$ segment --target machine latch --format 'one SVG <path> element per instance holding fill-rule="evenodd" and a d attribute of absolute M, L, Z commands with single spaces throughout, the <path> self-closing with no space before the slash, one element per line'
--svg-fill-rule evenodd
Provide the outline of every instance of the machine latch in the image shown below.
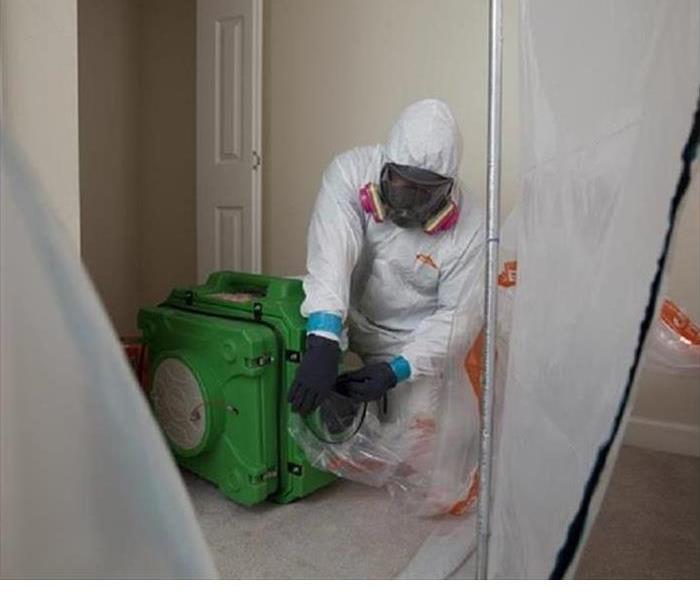
<path fill-rule="evenodd" d="M 263 481 L 267 481 L 275 478 L 279 475 L 278 474 L 277 470 L 271 470 L 262 474 L 261 479 Z"/>
<path fill-rule="evenodd" d="M 292 350 L 287 350 L 285 353 L 285 357 L 286 361 L 294 363 L 300 363 L 301 361 L 301 353 L 300 351 Z"/>
<path fill-rule="evenodd" d="M 255 303 L 253 306 L 253 314 L 255 321 L 261 321 L 262 319 L 263 307 L 261 303 Z"/>
<path fill-rule="evenodd" d="M 288 463 L 288 470 L 290 474 L 297 476 L 301 476 L 302 474 L 302 466 L 298 464 L 292 463 Z"/>
<path fill-rule="evenodd" d="M 264 367 L 274 362 L 274 356 L 266 354 L 250 359 L 246 360 L 250 366 L 259 367 Z"/>

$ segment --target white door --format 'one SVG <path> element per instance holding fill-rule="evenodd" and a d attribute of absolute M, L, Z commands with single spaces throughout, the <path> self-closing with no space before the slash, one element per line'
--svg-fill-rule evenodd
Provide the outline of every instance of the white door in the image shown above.
<path fill-rule="evenodd" d="M 219 270 L 259 272 L 261 268 L 261 168 L 260 162 L 261 96 L 262 0 L 197 0 L 197 245 L 198 279 L 203 282 L 210 273 Z"/>

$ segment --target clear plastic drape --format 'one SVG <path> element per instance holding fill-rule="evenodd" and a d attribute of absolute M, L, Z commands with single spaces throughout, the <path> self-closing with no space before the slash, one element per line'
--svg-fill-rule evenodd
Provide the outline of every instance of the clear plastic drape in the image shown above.
<path fill-rule="evenodd" d="M 499 295 L 499 341 L 497 361 L 495 467 L 493 490 L 489 576 L 500 578 L 538 578 L 571 576 L 604 492 L 632 403 L 632 389 L 646 340 L 679 372 L 693 373 L 698 348 L 688 343 L 697 331 L 687 326 L 685 341 L 652 317 L 659 312 L 661 279 L 677 205 L 681 200 L 693 150 L 689 141 L 700 88 L 700 4 L 693 0 L 662 2 L 654 0 L 531 0 L 521 3 L 521 109 L 523 197 L 518 212 L 510 218 L 517 262 L 510 265 L 507 246 L 502 259 L 504 288 Z M 477 461 L 471 424 L 458 439 L 455 430 L 473 398 L 461 364 L 473 330 L 458 316 L 452 333 L 453 367 L 446 383 L 438 435 L 447 457 L 434 471 L 446 477 L 445 465 L 452 464 L 452 482 L 461 482 Z M 473 513 L 441 521 L 404 573 L 405 577 L 474 577 L 475 526 Z M 507 285 L 510 271 L 517 272 L 517 284 L 511 297 Z M 659 368 L 658 356 L 650 356 L 650 363 Z"/>
<path fill-rule="evenodd" d="M 497 577 L 560 577 L 572 574 L 587 531 L 594 519 L 632 406 L 631 391 L 645 338 L 654 313 L 677 203 L 681 201 L 679 183 L 691 157 L 686 150 L 700 91 L 700 4 L 693 0 L 675 2 L 582 0 L 532 0 L 522 5 L 521 34 L 521 95 L 523 203 L 518 245 L 518 289 L 514 306 L 501 437 L 497 451 L 490 575 Z"/>
<path fill-rule="evenodd" d="M 127 363 L 122 349 L 67 235 L 46 206 L 36 180 L 6 139 L 2 139 L 1 249 L 0 468 L 0 574 L 6 578 L 210 578 L 217 574 L 177 469 Z"/>

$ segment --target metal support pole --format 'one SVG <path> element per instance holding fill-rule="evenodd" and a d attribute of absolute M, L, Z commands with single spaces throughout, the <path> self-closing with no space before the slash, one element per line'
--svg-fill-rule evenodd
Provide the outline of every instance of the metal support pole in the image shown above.
<path fill-rule="evenodd" d="M 485 307 L 485 343 L 481 438 L 480 443 L 480 470 L 477 524 L 477 579 L 486 579 L 488 575 L 488 545 L 490 533 L 490 514 L 493 416 L 495 372 L 495 353 L 497 310 L 497 284 L 499 237 L 500 201 L 501 119 L 502 57 L 502 0 L 490 0 L 489 37 L 488 123 L 487 193 Z"/>

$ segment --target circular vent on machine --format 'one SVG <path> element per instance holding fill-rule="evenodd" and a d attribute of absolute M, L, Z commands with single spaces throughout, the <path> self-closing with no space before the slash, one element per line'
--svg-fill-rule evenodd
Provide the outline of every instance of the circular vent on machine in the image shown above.
<path fill-rule="evenodd" d="M 156 418 L 168 439 L 178 448 L 184 450 L 193 450 L 202 443 L 206 430 L 206 419 L 205 400 L 199 383 L 188 365 L 177 358 L 167 358 L 160 363 L 155 370 L 151 394 L 151 400 Z"/>

